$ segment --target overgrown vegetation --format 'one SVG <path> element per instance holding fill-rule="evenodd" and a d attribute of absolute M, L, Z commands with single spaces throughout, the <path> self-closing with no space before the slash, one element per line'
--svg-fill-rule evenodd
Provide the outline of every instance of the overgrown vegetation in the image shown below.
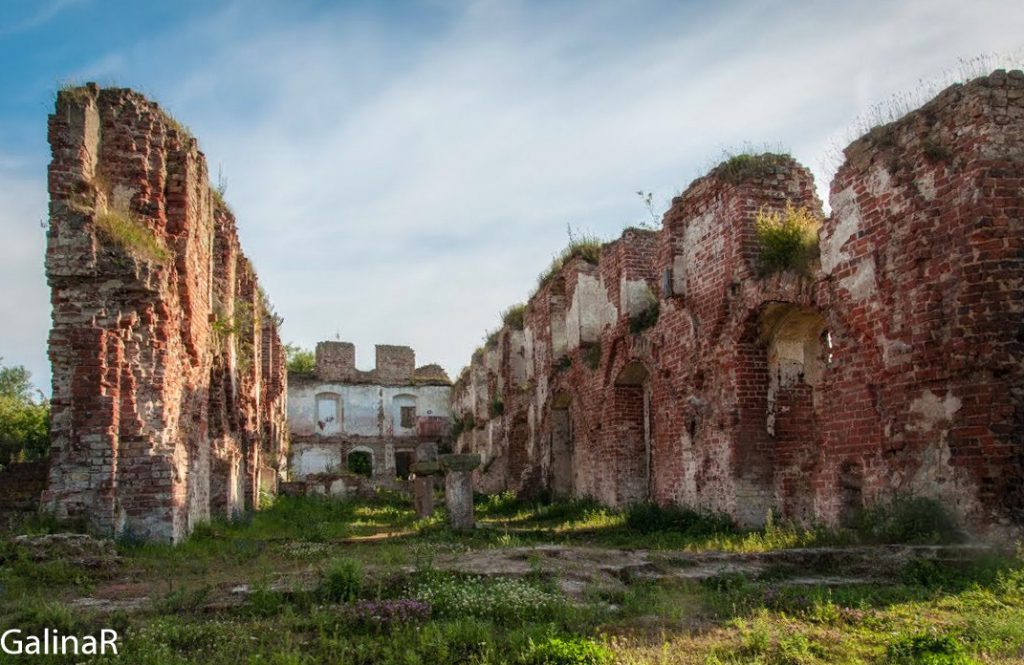
<path fill-rule="evenodd" d="M 738 185 L 748 180 L 762 178 L 773 173 L 777 169 L 792 162 L 792 157 L 786 154 L 766 152 L 758 154 L 743 153 L 730 156 L 715 168 L 712 173 L 721 180 L 730 184 Z"/>
<path fill-rule="evenodd" d="M 37 461 L 45 458 L 49 450 L 50 410 L 49 402 L 32 386 L 30 373 L 22 366 L 0 366 L 0 470 L 11 463 Z"/>
<path fill-rule="evenodd" d="M 790 270 L 806 275 L 810 273 L 812 261 L 817 257 L 818 247 L 818 231 L 822 222 L 805 207 L 797 208 L 787 201 L 785 209 L 781 211 L 763 207 L 759 210 L 755 219 L 755 231 L 760 249 L 758 270 L 763 275 Z"/>
<path fill-rule="evenodd" d="M 602 354 L 601 346 L 599 342 L 589 344 L 583 347 L 581 353 L 584 364 L 592 370 L 596 370 L 599 366 Z"/>
<path fill-rule="evenodd" d="M 96 217 L 97 228 L 110 240 L 132 255 L 157 263 L 164 263 L 169 257 L 169 253 L 166 247 L 149 227 L 128 210 L 117 208 L 109 208 L 98 213 Z"/>
<path fill-rule="evenodd" d="M 444 513 L 419 522 L 406 498 L 384 493 L 371 501 L 335 501 L 317 497 L 280 497 L 269 509 L 202 526 L 181 546 L 120 542 L 121 562 L 111 569 L 88 568 L 67 561 L 33 562 L 8 540 L 0 540 L 0 623 L 27 631 L 49 628 L 80 636 L 110 626 L 120 631 L 120 656 L 94 662 L 157 665 L 261 663 L 461 663 L 526 665 L 695 664 L 1014 663 L 1024 647 L 1024 560 L 1018 552 L 993 553 L 955 561 L 944 558 L 912 559 L 895 579 L 841 584 L 807 581 L 809 575 L 841 576 L 844 570 L 769 569 L 756 572 L 726 569 L 701 579 L 686 579 L 692 569 L 673 561 L 674 551 L 664 551 L 656 567 L 679 566 L 680 576 L 646 582 L 641 575 L 609 583 L 590 583 L 573 597 L 540 568 L 553 552 L 532 545 L 551 544 L 681 550 L 762 550 L 859 541 L 860 535 L 771 524 L 765 529 L 744 532 L 725 518 L 693 510 L 642 505 L 620 512 L 583 499 L 569 502 L 521 501 L 510 493 L 478 497 L 477 512 L 483 526 L 470 534 L 455 534 L 444 526 Z M 442 568 L 444 561 L 471 551 L 519 546 L 533 572 L 518 577 L 467 575 Z M 116 598 L 141 588 L 151 599 L 141 609 L 95 614 L 69 602 L 77 597 Z M 906 526 L 904 536 L 936 530 L 914 526 L 935 510 L 925 501 L 902 501 L 902 507 L 887 506 L 885 514 L 916 514 L 914 519 L 881 519 Z M 10 656 L 5 663 L 63 663 L 58 657 Z"/>
<path fill-rule="evenodd" d="M 293 344 L 286 344 L 285 349 L 287 360 L 288 372 L 303 375 L 312 375 L 316 370 L 315 355 L 313 351 Z"/>
<path fill-rule="evenodd" d="M 502 313 L 502 321 L 504 325 L 515 330 L 524 330 L 524 320 L 526 309 L 526 303 L 519 303 L 511 306 Z"/>
<path fill-rule="evenodd" d="M 546 270 L 538 276 L 538 288 L 542 287 L 552 280 L 572 258 L 578 257 L 587 262 L 595 265 L 599 262 L 603 243 L 597 236 L 590 234 L 578 234 L 568 227 L 569 243 L 559 254 L 555 256 Z"/>

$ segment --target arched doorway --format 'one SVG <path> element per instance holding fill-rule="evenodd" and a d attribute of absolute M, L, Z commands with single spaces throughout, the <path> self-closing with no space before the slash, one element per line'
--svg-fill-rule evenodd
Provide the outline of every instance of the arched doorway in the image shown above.
<path fill-rule="evenodd" d="M 739 422 L 734 454 L 738 517 L 744 524 L 761 525 L 770 510 L 779 509 L 786 518 L 807 524 L 815 518 L 815 492 L 813 482 L 819 462 L 819 436 L 815 409 L 819 397 L 816 392 L 831 361 L 831 346 L 825 320 L 817 310 L 789 303 L 770 303 L 762 308 L 737 346 L 736 385 Z"/>

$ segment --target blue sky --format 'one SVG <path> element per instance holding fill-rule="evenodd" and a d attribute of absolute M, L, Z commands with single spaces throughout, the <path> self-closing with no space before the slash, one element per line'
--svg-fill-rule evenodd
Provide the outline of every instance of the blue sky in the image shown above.
<path fill-rule="evenodd" d="M 914 96 L 960 74 L 959 60 L 992 53 L 992 63 L 1020 61 L 1024 2 L 927 0 L 860 2 L 424 2 L 200 1 L 4 0 L 0 10 L 0 234 L 0 352 L 6 363 L 25 364 L 47 392 L 48 293 L 42 269 L 46 212 L 46 121 L 58 83 L 87 81 L 138 88 L 161 103 L 198 137 L 213 173 L 223 172 L 244 246 L 284 321 L 284 339 L 307 346 L 336 335 L 356 343 L 359 366 L 372 367 L 374 342 L 413 345 L 419 365 L 436 361 L 456 373 L 505 307 L 527 297 L 540 271 L 567 241 L 566 225 L 612 239 L 623 227 L 649 218 L 636 190 L 652 191 L 659 214 L 675 195 L 729 152 L 751 145 L 787 150 L 814 171 L 823 199 L 839 153 L 879 105 L 902 93 Z"/>

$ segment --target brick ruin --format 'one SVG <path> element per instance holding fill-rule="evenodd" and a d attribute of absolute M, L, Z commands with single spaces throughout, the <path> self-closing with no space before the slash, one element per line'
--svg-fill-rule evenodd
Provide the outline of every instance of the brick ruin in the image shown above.
<path fill-rule="evenodd" d="M 522 327 L 504 325 L 493 343 L 478 351 L 452 390 L 459 451 L 480 453 L 479 490 L 592 497 L 615 506 L 645 500 L 725 511 L 747 525 L 762 524 L 771 510 L 799 522 L 843 523 L 859 508 L 903 494 L 939 498 L 972 528 L 991 533 L 1019 533 L 1024 524 L 1024 90 L 1024 73 L 999 71 L 964 85 L 951 86 L 919 109 L 852 142 L 830 187 L 831 216 L 825 217 L 819 235 L 820 254 L 808 276 L 789 271 L 761 276 L 754 219 L 761 208 L 780 210 L 788 203 L 822 214 L 811 174 L 789 157 L 773 156 L 728 161 L 694 182 L 673 201 L 658 231 L 627 229 L 619 239 L 604 245 L 596 264 L 576 255 L 539 288 L 527 303 Z"/>
<path fill-rule="evenodd" d="M 50 216 L 45 272 L 52 291 L 53 323 L 48 350 L 53 369 L 51 466 L 42 505 L 62 518 L 83 518 L 95 533 L 179 542 L 196 523 L 257 505 L 260 491 L 273 491 L 287 460 L 286 364 L 276 322 L 249 261 L 241 251 L 233 214 L 211 186 L 205 158 L 188 131 L 141 95 L 126 89 L 103 89 L 90 85 L 60 91 L 48 125 L 52 159 L 49 169 Z"/>

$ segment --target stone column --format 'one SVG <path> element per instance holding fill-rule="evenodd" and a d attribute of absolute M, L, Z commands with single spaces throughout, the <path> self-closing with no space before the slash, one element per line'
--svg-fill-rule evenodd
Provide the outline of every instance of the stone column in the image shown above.
<path fill-rule="evenodd" d="M 424 519 L 432 516 L 434 509 L 434 489 L 435 485 L 434 476 L 441 472 L 438 462 L 418 462 L 413 465 L 412 470 L 414 474 L 413 487 L 414 508 L 418 517 Z"/>
<path fill-rule="evenodd" d="M 472 471 L 478 467 L 481 461 L 480 456 L 475 454 L 452 454 L 439 456 L 440 466 L 445 472 L 445 493 L 450 523 L 453 530 L 460 531 L 472 530 L 475 525 L 473 510 Z"/>

